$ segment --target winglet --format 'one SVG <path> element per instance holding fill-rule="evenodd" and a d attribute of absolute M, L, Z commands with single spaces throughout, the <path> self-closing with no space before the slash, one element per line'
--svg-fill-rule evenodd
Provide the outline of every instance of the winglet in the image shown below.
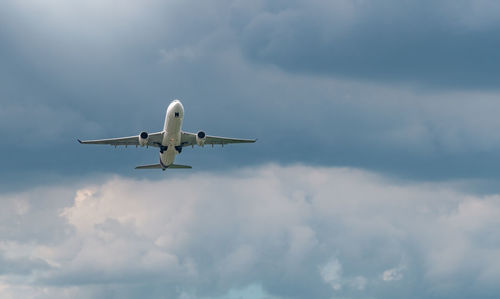
<path fill-rule="evenodd" d="M 84 143 L 79 139 L 76 140 L 81 144 Z"/>

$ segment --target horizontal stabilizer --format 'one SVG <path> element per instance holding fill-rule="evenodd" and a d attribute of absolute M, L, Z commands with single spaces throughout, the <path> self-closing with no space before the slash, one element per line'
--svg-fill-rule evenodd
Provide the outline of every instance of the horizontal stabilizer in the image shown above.
<path fill-rule="evenodd" d="M 135 169 L 164 169 L 161 164 L 153 164 L 149 165 L 143 165 L 135 167 Z M 188 165 L 184 165 L 171 164 L 165 168 L 180 169 L 191 169 L 192 167 Z"/>
<path fill-rule="evenodd" d="M 153 164 L 149 165 L 144 165 L 135 167 L 135 169 L 162 169 L 164 168 L 160 165 L 162 164 Z"/>
<path fill-rule="evenodd" d="M 172 164 L 167 167 L 168 168 L 184 169 L 190 169 L 193 167 L 188 165 L 182 165 Z"/>

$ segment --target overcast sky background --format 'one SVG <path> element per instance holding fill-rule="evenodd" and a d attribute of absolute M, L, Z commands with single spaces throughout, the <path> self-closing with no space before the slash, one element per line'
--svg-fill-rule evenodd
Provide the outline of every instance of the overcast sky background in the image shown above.
<path fill-rule="evenodd" d="M 0 157 L 0 197 L 2 201 L 0 224 L 0 293 L 1 297 L 72 298 L 239 298 L 496 298 L 500 293 L 500 233 L 500 169 L 500 4 L 496 1 L 393 1 L 129 1 L 5 0 L 0 5 Z M 108 138 L 162 130 L 166 106 L 177 97 L 185 107 L 184 130 L 215 135 L 259 139 L 257 144 L 185 149 L 176 162 L 195 166 L 191 172 L 135 172 L 135 165 L 157 163 L 157 149 L 78 145 L 76 139 Z"/>

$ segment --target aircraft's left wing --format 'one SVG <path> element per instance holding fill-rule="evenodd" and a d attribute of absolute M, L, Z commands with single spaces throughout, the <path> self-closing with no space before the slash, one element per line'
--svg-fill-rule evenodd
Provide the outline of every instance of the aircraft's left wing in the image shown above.
<path fill-rule="evenodd" d="M 79 139 L 77 140 L 82 144 L 101 144 L 117 146 L 123 145 L 128 146 L 128 145 L 135 146 L 139 145 L 139 135 L 134 136 L 124 137 L 107 139 L 91 140 L 85 140 L 83 141 Z M 149 136 L 147 146 L 154 146 L 158 147 L 159 144 L 161 144 L 163 136 L 163 132 L 150 133 Z"/>
<path fill-rule="evenodd" d="M 206 139 L 204 144 L 212 144 L 210 145 L 218 144 L 225 145 L 223 144 L 240 143 L 252 143 L 256 142 L 256 139 L 248 139 L 230 138 L 224 137 L 212 136 L 206 135 Z M 196 145 L 196 133 L 182 132 L 181 135 L 181 145 L 184 146 L 189 146 Z"/>

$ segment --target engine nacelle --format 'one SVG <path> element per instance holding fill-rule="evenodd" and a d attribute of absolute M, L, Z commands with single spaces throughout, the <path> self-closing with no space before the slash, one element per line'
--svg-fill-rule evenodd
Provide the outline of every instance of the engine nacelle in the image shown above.
<path fill-rule="evenodd" d="M 199 131 L 196 135 L 196 142 L 198 146 L 204 146 L 206 140 L 206 136 L 205 132 L 201 131 Z"/>
<path fill-rule="evenodd" d="M 138 139 L 139 141 L 139 145 L 143 147 L 143 146 L 147 145 L 149 138 L 149 136 L 147 132 L 141 132 L 139 135 Z"/>

